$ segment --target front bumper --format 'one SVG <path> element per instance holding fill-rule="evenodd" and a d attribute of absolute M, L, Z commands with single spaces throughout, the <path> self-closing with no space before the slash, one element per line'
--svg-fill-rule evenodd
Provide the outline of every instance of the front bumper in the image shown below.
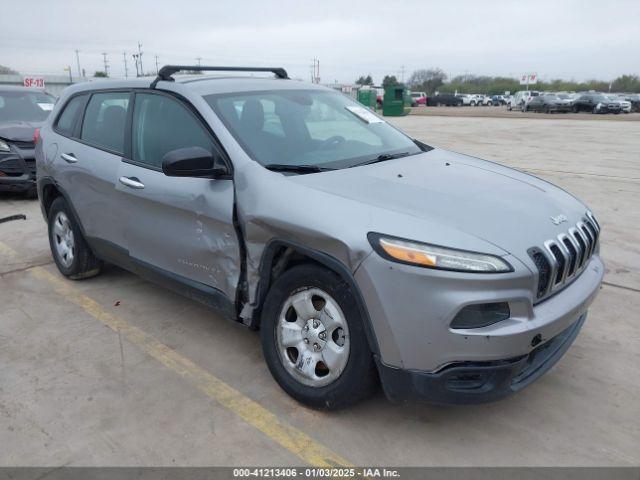
<path fill-rule="evenodd" d="M 500 397 L 523 386 L 524 379 L 510 385 L 528 363 L 543 346 L 552 344 L 573 325 L 581 325 L 589 306 L 597 294 L 604 274 L 604 266 L 598 254 L 593 255 L 579 277 L 551 297 L 538 302 L 533 293 L 535 289 L 531 271 L 517 266 L 514 272 L 502 274 L 470 274 L 432 270 L 389 262 L 373 253 L 356 270 L 355 277 L 368 309 L 379 352 L 379 373 L 389 396 L 396 399 L 400 396 L 416 396 L 448 403 L 456 402 L 446 394 L 452 377 L 470 368 L 490 372 L 491 380 L 485 380 L 481 389 L 487 391 L 485 398 L 474 394 L 475 400 L 462 400 L 458 402 L 484 401 Z M 468 304 L 508 302 L 511 314 L 510 318 L 485 327 L 470 329 L 451 329 L 450 324 L 460 310 Z M 542 374 L 562 355 L 563 351 L 544 362 L 546 366 L 530 377 L 526 385 Z M 518 261 L 508 255 L 507 260 L 514 266 Z M 414 386 L 410 390 L 397 384 Z"/>
<path fill-rule="evenodd" d="M 378 368 L 385 393 L 390 400 L 395 402 L 418 401 L 439 404 L 471 404 L 484 403 L 498 400 L 518 391 L 531 384 L 555 365 L 573 343 L 586 319 L 586 312 L 574 324 L 544 344 L 536 348 L 526 355 L 510 359 L 487 362 L 461 362 L 452 364 L 437 373 L 429 373 L 392 368 L 379 363 Z"/>
<path fill-rule="evenodd" d="M 29 149 L 0 155 L 0 191 L 19 192 L 25 192 L 35 187 L 36 183 L 36 171 L 34 149 Z"/>

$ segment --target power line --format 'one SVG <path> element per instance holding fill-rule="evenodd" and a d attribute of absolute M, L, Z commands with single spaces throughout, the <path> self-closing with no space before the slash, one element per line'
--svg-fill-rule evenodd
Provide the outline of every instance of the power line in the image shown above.
<path fill-rule="evenodd" d="M 201 63 L 202 57 L 196 57 L 197 62 L 198 66 L 201 66 Z"/>

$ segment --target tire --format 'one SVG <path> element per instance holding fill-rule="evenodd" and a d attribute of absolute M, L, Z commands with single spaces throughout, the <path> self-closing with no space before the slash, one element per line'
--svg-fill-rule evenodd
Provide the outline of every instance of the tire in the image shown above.
<path fill-rule="evenodd" d="M 49 242 L 53 258 L 60 272 L 68 278 L 76 280 L 88 278 L 97 275 L 101 268 L 101 262 L 94 256 L 84 238 L 72 212 L 66 201 L 63 197 L 57 197 L 50 207 L 48 219 Z"/>
<path fill-rule="evenodd" d="M 353 404 L 371 394 L 377 385 L 377 374 L 358 305 L 348 284 L 332 271 L 315 265 L 303 264 L 290 269 L 277 279 L 270 289 L 263 307 L 260 326 L 263 354 L 271 374 L 283 390 L 299 402 L 317 409 L 333 410 Z M 331 358 L 336 367 L 329 367 L 325 362 L 325 358 Z M 304 370 L 303 363 L 312 367 Z M 294 309 L 293 302 L 300 306 Z M 326 332 L 333 327 L 332 333 Z"/>
<path fill-rule="evenodd" d="M 592 112 L 593 114 L 597 114 L 599 113 L 597 108 L 598 107 L 594 106 Z"/>

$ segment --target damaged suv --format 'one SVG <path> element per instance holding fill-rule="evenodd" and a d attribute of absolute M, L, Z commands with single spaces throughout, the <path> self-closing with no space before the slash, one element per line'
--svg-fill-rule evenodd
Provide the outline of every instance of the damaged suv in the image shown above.
<path fill-rule="evenodd" d="M 435 148 L 412 139 L 348 97 L 331 89 L 289 80 L 284 69 L 165 66 L 156 78 L 85 83 L 66 89 L 41 133 L 36 148 L 39 194 L 54 260 L 62 274 L 75 280 L 98 274 L 103 262 L 110 262 L 200 301 L 228 317 L 260 332 L 265 359 L 276 382 L 296 400 L 318 408 L 339 408 L 369 395 L 380 382 L 390 400 L 420 399 L 440 403 L 471 403 L 495 400 L 525 387 L 551 368 L 573 342 L 602 281 L 604 269 L 599 253 L 600 225 L 585 205 L 567 192 L 533 176 L 483 160 Z M 276 77 L 208 76 L 172 78 L 180 70 L 247 70 L 273 73 Z"/>

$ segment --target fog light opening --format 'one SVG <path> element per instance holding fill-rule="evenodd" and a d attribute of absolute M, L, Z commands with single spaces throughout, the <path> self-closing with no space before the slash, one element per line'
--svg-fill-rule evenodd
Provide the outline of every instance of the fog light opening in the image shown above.
<path fill-rule="evenodd" d="M 470 329 L 488 326 L 509 318 L 510 316 L 510 310 L 507 302 L 497 302 L 495 303 L 475 304 L 464 307 L 455 317 L 451 323 L 451 328 L 456 329 Z"/>

